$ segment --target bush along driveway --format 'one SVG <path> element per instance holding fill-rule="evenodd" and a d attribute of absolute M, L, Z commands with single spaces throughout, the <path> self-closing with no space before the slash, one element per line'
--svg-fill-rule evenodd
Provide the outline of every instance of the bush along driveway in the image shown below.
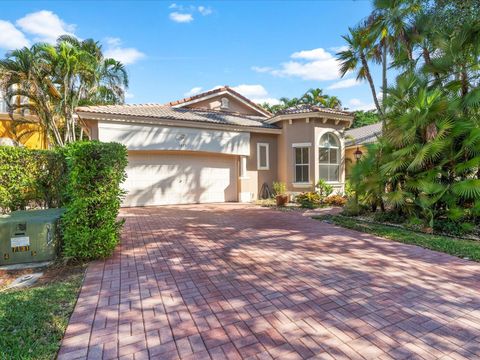
<path fill-rule="evenodd" d="M 120 215 L 126 218 L 121 244 L 111 258 L 93 263 L 89 266 L 80 296 L 66 332 L 58 359 L 111 358 L 126 356 L 137 358 L 183 359 L 268 358 L 295 359 L 315 357 L 326 358 L 474 358 L 480 358 L 480 264 L 411 245 L 397 243 L 311 219 L 298 212 L 280 212 L 259 207 L 227 204 L 213 205 L 123 209 Z"/>

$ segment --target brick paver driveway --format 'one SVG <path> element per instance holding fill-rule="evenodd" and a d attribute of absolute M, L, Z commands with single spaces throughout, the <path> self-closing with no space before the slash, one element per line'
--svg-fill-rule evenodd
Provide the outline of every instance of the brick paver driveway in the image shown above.
<path fill-rule="evenodd" d="M 480 265 L 416 247 L 391 242 L 307 218 L 297 213 L 289 213 L 233 204 L 125 209 L 121 213 L 126 219 L 122 243 L 112 259 L 90 265 L 80 297 L 66 333 L 59 356 L 63 359 L 87 358 L 172 359 L 255 359 L 340 358 L 365 359 L 439 358 L 452 359 L 480 357 Z"/>

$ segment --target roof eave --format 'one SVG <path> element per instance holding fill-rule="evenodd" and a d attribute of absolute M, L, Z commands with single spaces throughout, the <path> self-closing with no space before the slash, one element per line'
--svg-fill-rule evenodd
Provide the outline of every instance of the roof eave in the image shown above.
<path fill-rule="evenodd" d="M 336 121 L 336 120 L 343 121 L 348 123 L 349 127 L 353 121 L 354 116 L 352 115 L 340 114 L 336 114 L 324 112 L 304 112 L 306 113 L 287 114 L 277 115 L 265 121 L 265 123 L 274 124 L 280 121 L 294 119 L 314 118 L 318 118 Z"/>
<path fill-rule="evenodd" d="M 234 131 L 253 132 L 260 133 L 281 134 L 282 130 L 280 129 L 263 127 L 247 126 L 232 124 L 209 123 L 185 120 L 174 120 L 166 118 L 132 115 L 110 114 L 82 111 L 77 111 L 78 116 L 84 120 L 105 121 L 113 121 L 129 123 L 135 123 L 153 125 L 161 125 L 165 126 L 197 128 L 216 130 L 225 130 Z"/>

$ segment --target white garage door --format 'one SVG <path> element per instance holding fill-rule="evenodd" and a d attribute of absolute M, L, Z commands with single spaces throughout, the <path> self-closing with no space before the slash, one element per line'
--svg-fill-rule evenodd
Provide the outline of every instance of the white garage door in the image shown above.
<path fill-rule="evenodd" d="M 123 186 L 127 193 L 123 206 L 137 206 L 175 204 L 204 203 L 237 201 L 237 162 L 235 156 L 197 154 L 193 153 L 183 153 L 131 151 L 128 156 L 127 179 Z"/>

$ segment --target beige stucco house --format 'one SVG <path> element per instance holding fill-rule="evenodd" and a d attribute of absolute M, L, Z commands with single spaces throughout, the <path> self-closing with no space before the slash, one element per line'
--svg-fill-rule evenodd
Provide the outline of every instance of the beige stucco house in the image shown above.
<path fill-rule="evenodd" d="M 267 184 L 271 190 L 273 181 L 285 182 L 290 194 L 313 190 L 318 179 L 324 179 L 333 185 L 338 192 L 342 192 L 345 178 L 345 145 L 344 130 L 349 127 L 354 115 L 344 111 L 305 105 L 285 110 L 274 116 L 242 95 L 226 86 L 202 94 L 165 104 L 120 105 L 81 107 L 77 109 L 78 117 L 88 125 L 91 138 L 103 141 L 117 141 L 127 146 L 129 159 L 124 187 L 127 192 L 124 206 L 136 206 L 241 201 L 246 202 L 258 199 L 263 185 Z"/>

